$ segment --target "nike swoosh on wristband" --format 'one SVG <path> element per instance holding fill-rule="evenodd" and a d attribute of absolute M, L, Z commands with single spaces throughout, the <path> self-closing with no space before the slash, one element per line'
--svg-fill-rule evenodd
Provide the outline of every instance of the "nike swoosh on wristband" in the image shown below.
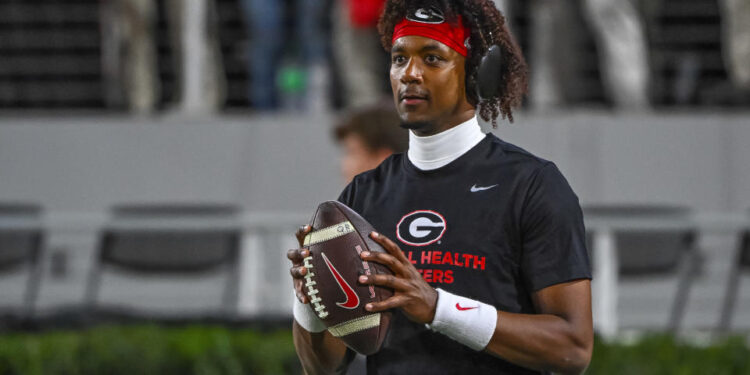
<path fill-rule="evenodd" d="M 472 193 L 482 191 L 491 189 L 499 185 L 497 184 L 491 186 L 481 187 L 476 186 L 476 184 L 472 186 L 470 190 Z"/>
<path fill-rule="evenodd" d="M 457 310 L 462 311 L 470 310 L 478 308 L 480 306 L 468 307 L 461 307 L 459 303 L 455 303 L 457 304 L 455 305 Z"/>
<path fill-rule="evenodd" d="M 327 266 L 333 275 L 337 283 L 346 296 L 346 300 L 343 302 L 336 302 L 337 305 L 343 308 L 349 309 L 353 309 L 359 306 L 360 302 L 359 298 L 353 289 L 344 279 L 332 264 L 324 253 L 321 254 Z"/>

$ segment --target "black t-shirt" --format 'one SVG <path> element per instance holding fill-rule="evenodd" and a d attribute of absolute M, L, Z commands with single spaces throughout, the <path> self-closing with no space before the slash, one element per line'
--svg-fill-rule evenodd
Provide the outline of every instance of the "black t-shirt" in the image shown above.
<path fill-rule="evenodd" d="M 404 154 L 392 155 L 375 169 L 359 175 L 345 188 L 338 200 L 359 213 L 379 231 L 396 242 L 430 285 L 495 306 L 498 310 L 515 313 L 536 313 L 530 297 L 533 292 L 558 283 L 591 277 L 581 210 L 578 199 L 556 166 L 490 134 L 465 154 L 447 165 L 431 171 L 423 171 L 415 167 Z M 368 357 L 368 374 L 538 374 L 484 352 L 477 352 L 441 334 L 430 331 L 424 325 L 412 322 L 396 309 L 391 327 L 382 349 L 376 354 Z"/>

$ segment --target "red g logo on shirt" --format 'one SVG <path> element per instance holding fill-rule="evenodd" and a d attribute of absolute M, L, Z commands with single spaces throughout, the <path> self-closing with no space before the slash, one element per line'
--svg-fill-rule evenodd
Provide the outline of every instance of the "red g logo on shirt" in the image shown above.
<path fill-rule="evenodd" d="M 415 246 L 425 246 L 437 242 L 443 235 L 447 226 L 445 218 L 437 212 L 429 210 L 418 210 L 404 215 L 397 225 L 397 238 L 402 242 L 408 245 Z"/>

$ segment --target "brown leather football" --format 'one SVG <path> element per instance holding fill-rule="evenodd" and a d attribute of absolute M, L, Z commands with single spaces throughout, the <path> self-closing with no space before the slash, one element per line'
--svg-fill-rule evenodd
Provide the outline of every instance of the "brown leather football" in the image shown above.
<path fill-rule="evenodd" d="M 392 290 L 383 287 L 363 285 L 357 282 L 359 276 L 365 274 L 388 274 L 392 273 L 388 268 L 378 263 L 362 261 L 359 254 L 363 251 L 386 252 L 381 246 L 368 236 L 375 229 L 352 209 L 337 201 L 328 201 L 319 205 L 311 221 L 312 231 L 305 237 L 303 246 L 309 248 L 310 254 L 304 261 L 307 272 L 303 289 L 310 299 L 311 306 L 333 336 L 338 337 L 349 347 L 358 353 L 368 355 L 376 353 L 380 348 L 388 330 L 391 316 L 390 312 L 370 313 L 364 308 L 367 303 L 382 301 L 392 296 Z"/>

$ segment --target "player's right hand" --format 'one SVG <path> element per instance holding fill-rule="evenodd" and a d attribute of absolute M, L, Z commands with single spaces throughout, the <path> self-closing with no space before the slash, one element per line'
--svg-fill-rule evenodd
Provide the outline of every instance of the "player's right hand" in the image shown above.
<path fill-rule="evenodd" d="M 293 279 L 294 290 L 299 301 L 304 304 L 309 303 L 309 300 L 303 291 L 304 277 L 307 273 L 307 268 L 304 267 L 304 258 L 310 255 L 309 249 L 303 248 L 304 238 L 312 229 L 310 225 L 306 225 L 299 228 L 295 234 L 299 244 L 299 248 L 291 249 L 287 252 L 287 257 L 292 263 L 292 267 L 290 268 L 290 272 Z"/>

